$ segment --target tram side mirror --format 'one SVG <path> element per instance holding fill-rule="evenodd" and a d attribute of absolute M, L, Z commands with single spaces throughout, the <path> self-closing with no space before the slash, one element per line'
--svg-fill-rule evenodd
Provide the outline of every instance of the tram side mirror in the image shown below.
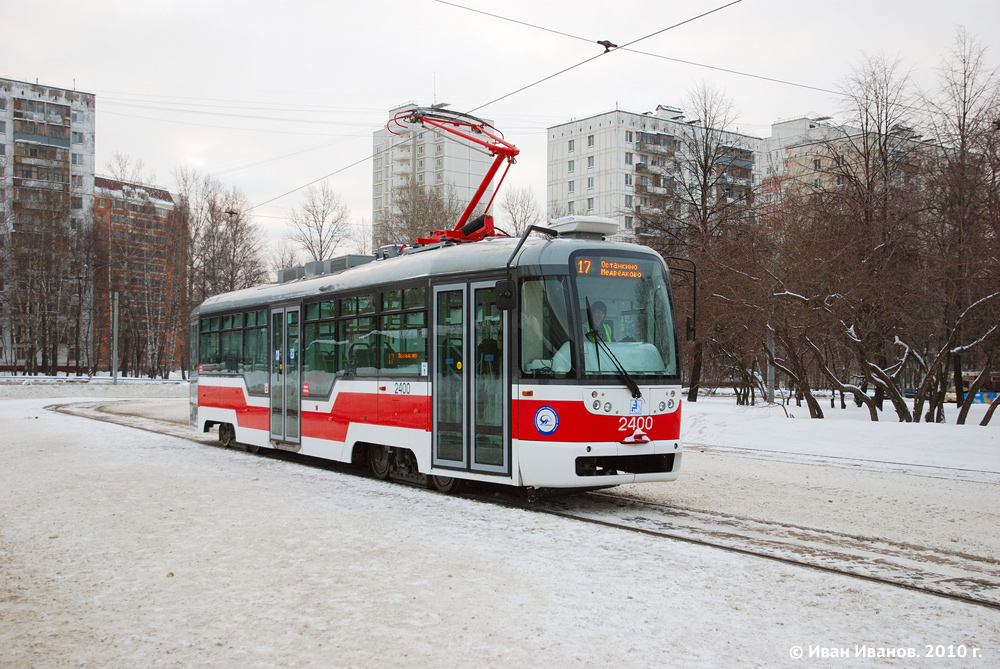
<path fill-rule="evenodd" d="M 687 341 L 693 341 L 695 338 L 695 325 L 694 320 L 692 316 L 688 316 L 686 323 L 686 337 Z"/>
<path fill-rule="evenodd" d="M 496 304 L 499 309 L 506 311 L 514 309 L 516 303 L 515 294 L 515 282 L 512 280 L 501 280 L 496 282 Z"/>

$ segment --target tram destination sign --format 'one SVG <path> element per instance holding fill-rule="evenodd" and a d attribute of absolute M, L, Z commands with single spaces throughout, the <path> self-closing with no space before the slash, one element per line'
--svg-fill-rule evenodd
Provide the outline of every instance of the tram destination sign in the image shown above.
<path fill-rule="evenodd" d="M 604 278 L 619 278 L 640 279 L 644 277 L 644 271 L 642 266 L 639 262 L 618 258 L 585 257 L 577 259 L 575 263 L 576 273 L 580 275 Z"/>

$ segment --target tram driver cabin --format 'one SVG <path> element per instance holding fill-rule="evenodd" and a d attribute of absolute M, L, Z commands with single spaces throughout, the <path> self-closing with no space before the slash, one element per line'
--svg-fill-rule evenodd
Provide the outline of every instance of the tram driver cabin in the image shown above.
<path fill-rule="evenodd" d="M 529 487 L 589 488 L 677 478 L 681 461 L 678 347 L 668 270 L 662 258 L 648 247 L 604 241 L 618 229 L 615 221 L 593 217 L 567 217 L 540 231 L 543 237 L 491 237 L 471 243 L 441 243 L 405 249 L 398 257 L 362 262 L 338 272 L 219 295 L 201 304 L 192 314 L 191 425 L 202 432 L 218 426 L 221 443 L 242 442 L 251 450 L 275 448 L 337 461 L 366 463 L 377 477 L 426 483 L 448 493 L 466 479 Z"/>

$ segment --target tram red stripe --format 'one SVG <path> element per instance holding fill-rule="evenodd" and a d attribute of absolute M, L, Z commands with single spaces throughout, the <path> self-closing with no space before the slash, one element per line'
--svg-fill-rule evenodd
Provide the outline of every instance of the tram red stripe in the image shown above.
<path fill-rule="evenodd" d="M 378 395 L 367 393 L 342 392 L 338 394 L 330 413 L 303 410 L 302 415 L 302 432 L 305 436 L 341 442 L 345 441 L 350 423 L 365 423 L 427 431 L 431 429 L 431 397 L 418 395 Z M 578 401 L 514 400 L 512 410 L 512 438 L 543 441 L 578 442 L 617 442 L 632 433 L 632 429 L 621 430 L 622 417 L 598 415 L 589 412 L 584 404 Z M 243 389 L 232 387 L 215 387 L 199 384 L 198 395 L 199 406 L 236 410 L 238 426 L 262 430 L 269 430 L 269 407 L 247 406 Z M 652 428 L 645 431 L 652 440 L 679 440 L 681 413 L 679 409 L 672 413 L 652 417 Z M 535 428 L 535 413 L 544 406 L 555 410 L 559 423 L 555 431 L 546 435 Z"/>
<path fill-rule="evenodd" d="M 623 417 L 626 425 L 631 417 L 597 415 L 589 412 L 584 404 L 578 401 L 515 400 L 512 414 L 515 425 L 513 437 L 541 441 L 578 442 L 620 442 L 623 438 L 632 434 L 633 429 L 621 430 Z M 680 408 L 672 413 L 653 416 L 652 428 L 644 432 L 654 441 L 679 439 L 681 412 Z M 538 431 L 535 426 L 535 414 L 541 407 L 549 407 L 555 411 L 558 417 L 558 426 L 555 431 L 547 435 Z"/>

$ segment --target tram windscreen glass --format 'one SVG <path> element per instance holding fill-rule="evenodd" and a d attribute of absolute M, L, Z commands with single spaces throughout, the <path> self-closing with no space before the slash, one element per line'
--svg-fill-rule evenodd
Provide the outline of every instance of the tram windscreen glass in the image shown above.
<path fill-rule="evenodd" d="M 631 376 L 678 376 L 678 361 L 674 319 L 665 270 L 656 259 L 638 256 L 592 254 L 573 256 L 570 275 L 574 278 L 576 307 L 581 330 L 579 339 L 584 355 L 584 372 L 588 375 L 613 376 L 619 374 L 609 350 Z M 588 333 L 603 340 L 608 346 L 599 346 L 588 337 Z"/>

